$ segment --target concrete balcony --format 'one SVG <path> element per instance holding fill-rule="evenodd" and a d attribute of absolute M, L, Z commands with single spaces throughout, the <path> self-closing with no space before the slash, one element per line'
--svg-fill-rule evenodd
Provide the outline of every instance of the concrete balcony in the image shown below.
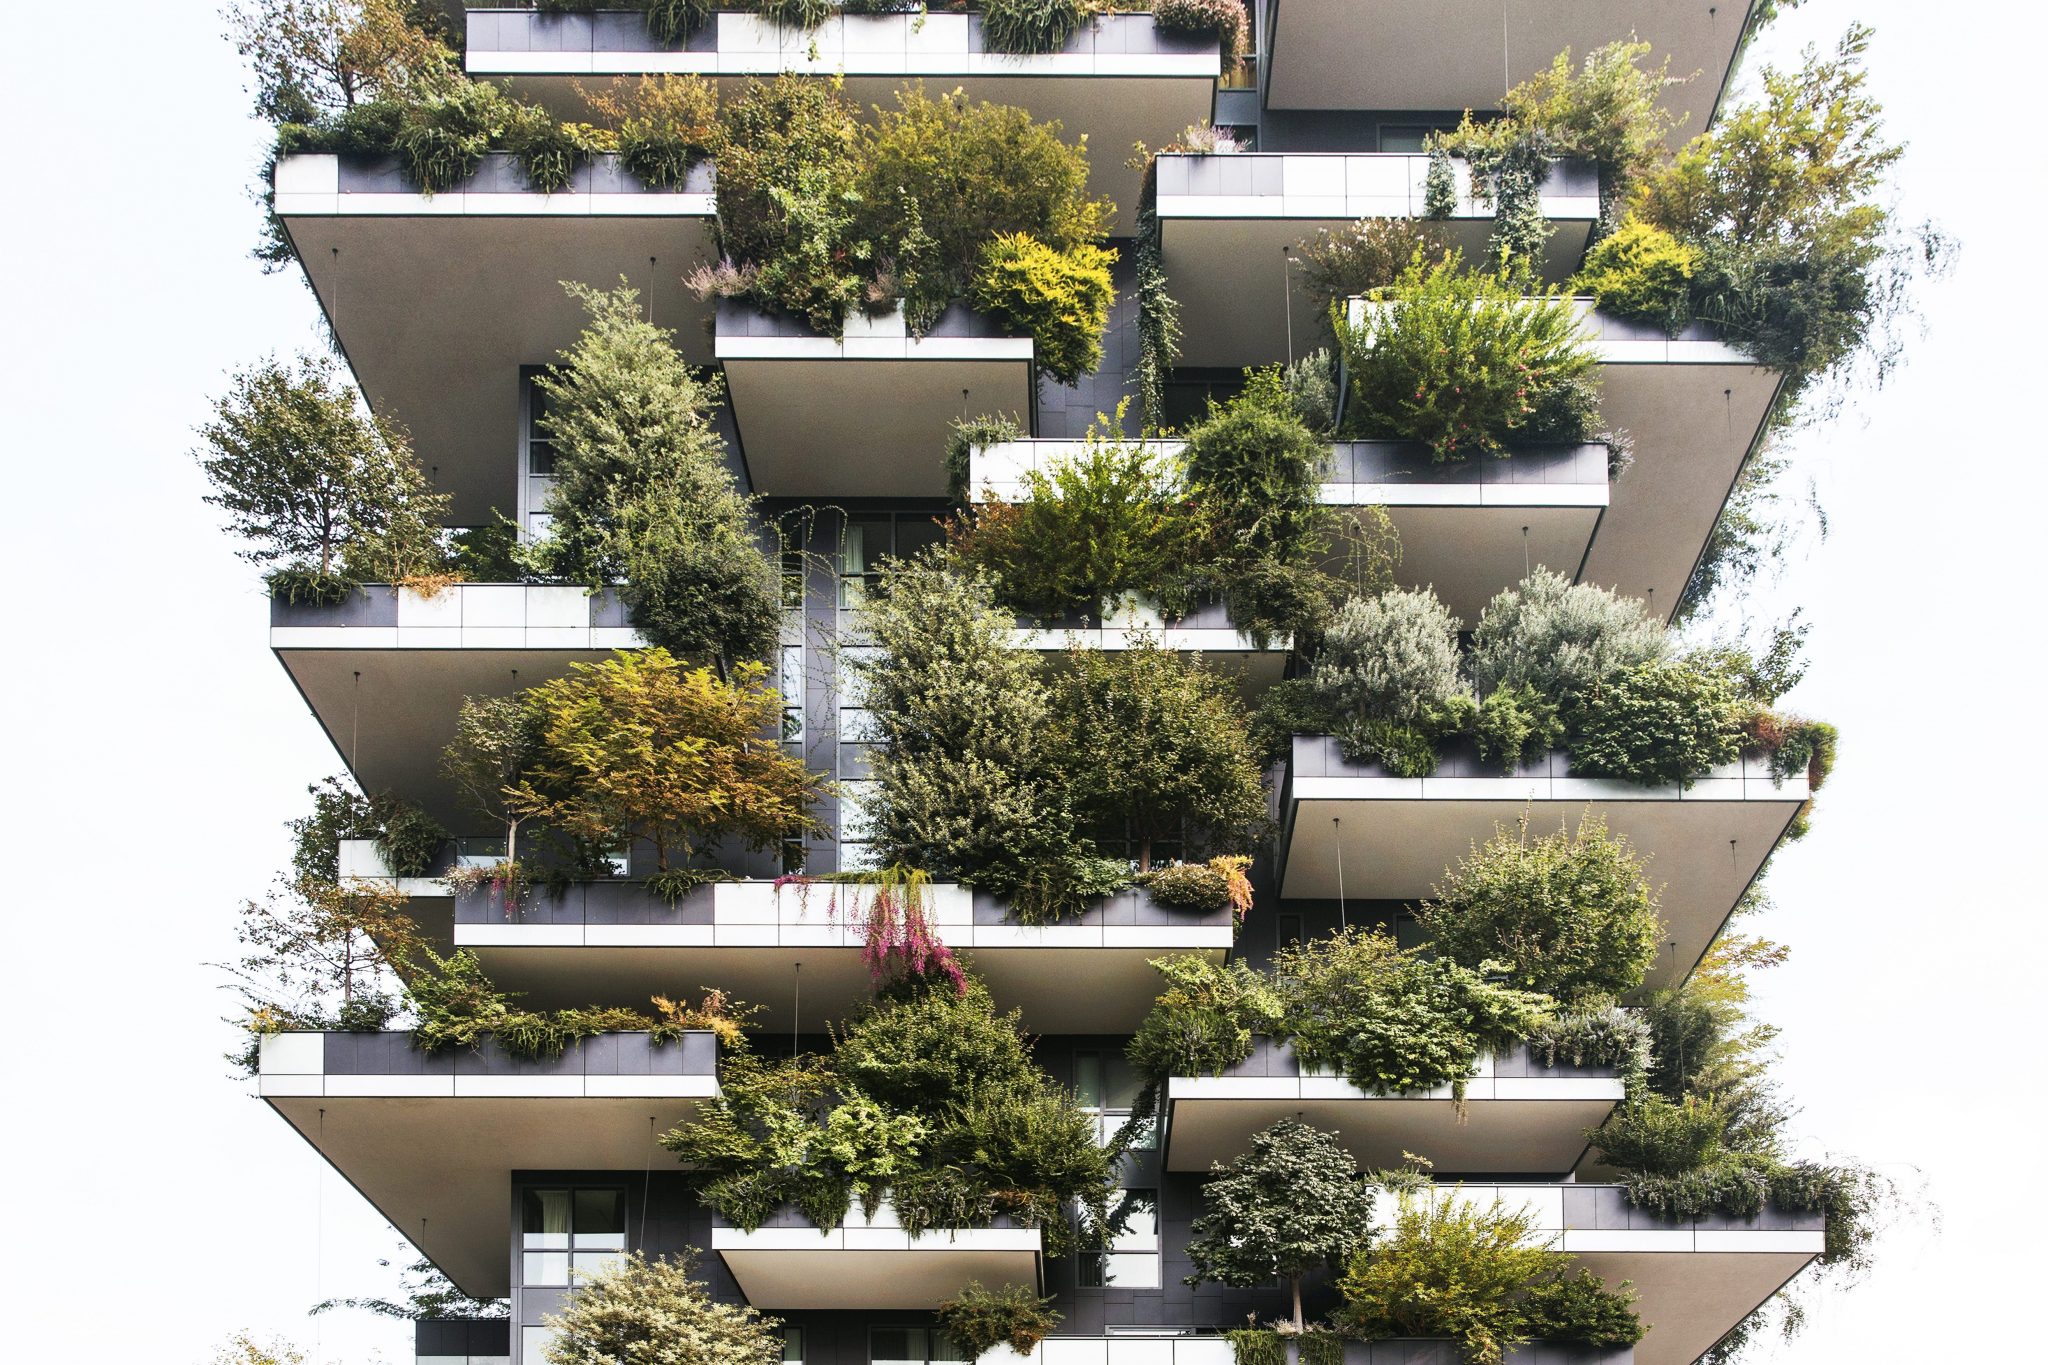
<path fill-rule="evenodd" d="M 1526 812 L 1533 832 L 1546 834 L 1598 813 L 1646 859 L 1669 943 L 1649 977 L 1650 986 L 1674 985 L 1692 970 L 1810 793 L 1803 774 L 1776 782 L 1762 759 L 1744 759 L 1705 775 L 1688 790 L 1572 776 L 1562 751 L 1506 777 L 1463 750 L 1447 753 L 1434 777 L 1397 778 L 1376 765 L 1348 762 L 1332 738 L 1297 736 L 1281 797 L 1280 884 L 1282 898 L 1336 899 L 1340 890 L 1357 901 L 1414 901 L 1427 897 L 1448 868 L 1499 827 L 1511 828 Z"/>
<path fill-rule="evenodd" d="M 751 1233 L 714 1219 L 711 1250 L 720 1256 L 752 1306 L 769 1311 L 931 1311 L 975 1278 L 990 1286 L 1008 1283 L 1036 1286 L 1041 1282 L 1042 1233 L 1000 1216 L 990 1228 L 934 1228 L 916 1236 L 903 1230 L 886 1200 L 870 1220 L 856 1204 L 840 1227 L 824 1232 L 793 1208 L 785 1208 Z"/>
<path fill-rule="evenodd" d="M 512 903 L 486 888 L 451 897 L 446 883 L 430 877 L 395 882 L 414 899 L 422 926 L 475 954 L 493 980 L 539 1009 L 601 1002 L 642 1007 L 654 992 L 673 992 L 678 983 L 720 988 L 761 1009 L 762 1028 L 788 1030 L 800 978 L 801 1025 L 845 1018 L 872 996 L 872 982 L 861 956 L 869 886 L 826 883 L 777 885 L 761 880 L 712 883 L 669 902 L 636 880 L 577 882 L 558 895 L 536 887 Z M 1165 954 L 1197 954 L 1221 963 L 1236 937 L 1231 912 L 1189 911 L 1161 905 L 1140 889 L 1124 891 L 1057 925 L 1034 927 L 1013 923 L 1005 903 L 956 884 L 931 886 L 924 910 L 938 936 L 984 979 L 1002 1008 L 1021 1008 L 1033 1033 L 1127 1034 L 1142 1021 L 1157 987 L 1148 959 Z M 345 874 L 381 873 L 368 840 L 344 843 Z"/>
<path fill-rule="evenodd" d="M 755 492 L 778 497 L 942 497 L 947 490 L 943 454 L 951 422 L 966 412 L 1005 412 L 1027 420 L 1034 406 L 1033 341 L 1003 334 L 992 322 L 959 306 L 948 309 L 923 337 L 911 334 L 899 310 L 879 318 L 849 315 L 842 339 L 819 334 L 797 319 L 727 302 L 717 307 L 714 352 L 724 372 L 742 450 Z"/>
<path fill-rule="evenodd" d="M 1633 444 L 1634 461 L 1611 482 L 1606 513 L 1600 518 L 1579 570 L 1579 578 L 1643 600 L 1668 620 L 1776 400 L 1783 376 L 1758 364 L 1700 324 L 1690 325 L 1675 339 L 1654 327 L 1626 322 L 1595 310 L 1589 300 L 1579 300 L 1580 323 L 1598 359 L 1601 421 L 1605 429 L 1627 433 Z M 1362 322 L 1368 308 L 1395 307 L 1352 300 L 1352 319 Z"/>
<path fill-rule="evenodd" d="M 407 1032 L 380 1033 L 286 1033 L 261 1038 L 257 1092 L 369 1201 L 470 1295 L 503 1298 L 510 1286 L 505 1247 L 506 1185 L 512 1170 L 641 1169 L 658 1156 L 655 1135 L 690 1119 L 702 1101 L 717 1094 L 715 1037 L 694 1032 L 664 1046 L 645 1033 L 604 1035 L 571 1043 L 558 1060 L 530 1062 L 509 1056 L 494 1041 L 430 1056 L 418 1050 Z"/>
<path fill-rule="evenodd" d="M 1427 1091 L 1373 1096 L 1330 1072 L 1304 1070 L 1291 1047 L 1260 1036 L 1252 1056 L 1218 1076 L 1172 1077 L 1166 1085 L 1167 1170 L 1203 1172 L 1246 1151 L 1250 1137 L 1282 1118 L 1298 1117 L 1319 1128 L 1335 1131 L 1363 1169 L 1392 1169 L 1410 1152 L 1428 1159 L 1436 1171 L 1470 1174 L 1569 1173 L 1586 1152 L 1585 1131 L 1598 1126 L 1624 1095 L 1613 1068 L 1542 1067 L 1521 1046 L 1503 1055 L 1480 1057 L 1460 1107 L 1449 1084 Z"/>
<path fill-rule="evenodd" d="M 1613 1287 L 1630 1280 L 1639 1296 L 1637 1310 L 1648 1331 L 1634 1350 L 1635 1365 L 1689 1365 L 1759 1304 L 1779 1290 L 1824 1249 L 1823 1217 L 1768 1208 L 1753 1220 L 1712 1216 L 1688 1223 L 1665 1220 L 1631 1207 L 1621 1186 L 1565 1183 L 1438 1186 L 1429 1197 L 1489 1206 L 1497 1196 L 1505 1205 L 1534 1214 L 1536 1241 L 1572 1255 Z M 1376 1201 L 1374 1224 L 1391 1228 L 1398 1213 L 1398 1201 L 1384 1195 Z"/>
<path fill-rule="evenodd" d="M 1522 579 L 1530 567 L 1543 566 L 1577 577 L 1610 500 L 1605 445 L 1524 448 L 1511 459 L 1435 463 L 1422 448 L 1388 440 L 1335 443 L 1319 496 L 1324 505 L 1347 508 L 1384 507 L 1400 535 L 1401 555 L 1395 578 L 1402 587 L 1430 586 L 1469 627 L 1492 596 Z M 1012 502 L 1026 495 L 1025 475 L 1083 452 L 1085 441 L 1021 440 L 994 445 L 974 455 L 970 478 L 972 496 Z M 1247 668 L 1285 655 L 1285 642 L 1275 642 L 1278 653 L 1255 650 L 1238 634 L 1173 635 L 1229 625 L 1204 619 L 1168 626 L 1170 645 L 1230 657 L 1243 652 Z M 1042 648 L 1058 648 L 1063 642 L 1057 629 L 1019 642 Z M 1155 444 L 1163 457 L 1178 457 L 1184 443 L 1166 440 Z"/>
<path fill-rule="evenodd" d="M 637 647 L 643 642 L 627 622 L 625 607 L 610 593 L 592 595 L 577 587 L 511 584 L 456 584 L 430 597 L 388 585 L 368 585 L 336 606 L 314 606 L 271 601 L 270 646 L 364 790 L 404 792 L 444 823 L 458 821 L 466 810 L 439 770 L 439 755 L 453 734 L 461 700 L 470 695 L 505 694 L 565 674 L 572 663 L 600 660 L 616 649 Z"/>
<path fill-rule="evenodd" d="M 529 9 L 470 9 L 465 67 L 473 78 L 505 79 L 516 95 L 540 101 L 563 118 L 588 119 L 583 91 L 614 77 L 695 72 L 725 87 L 786 72 L 843 77 L 846 95 L 863 110 L 892 106 L 895 89 L 921 79 L 933 93 L 960 88 L 973 100 L 1024 107 L 1040 120 L 1058 119 L 1069 139 L 1085 134 L 1092 152 L 1094 188 L 1127 208 L 1136 202 L 1137 175 L 1122 164 L 1135 141 L 1161 146 L 1210 115 L 1214 88 L 1224 68 L 1216 39 L 1160 31 L 1144 13 L 1103 14 L 1086 24 L 1056 53 L 1020 56 L 989 51 L 977 13 L 834 14 L 813 30 L 784 26 L 752 13 L 722 11 L 675 47 L 657 42 L 639 11 L 544 15 Z"/>
<path fill-rule="evenodd" d="M 1426 111 L 1491 110 L 1506 89 L 1548 67 L 1557 54 L 1569 47 L 1575 61 L 1602 44 L 1635 35 L 1651 44 L 1650 64 L 1669 59 L 1671 77 L 1691 82 L 1664 97 L 1671 111 L 1688 115 L 1673 137 L 1679 142 L 1703 130 L 1718 104 L 1754 7 L 1748 0 L 1570 0 L 1442 0 L 1422 6 L 1393 0 L 1289 0 L 1273 8 L 1266 55 L 1270 73 L 1266 101 L 1273 109 Z"/>
<path fill-rule="evenodd" d="M 428 197 L 407 182 L 395 162 L 361 163 L 323 154 L 282 158 L 274 172 L 275 209 L 373 411 L 403 422 L 440 489 L 454 494 L 454 524 L 486 524 L 493 507 L 510 514 L 517 506 L 515 446 L 519 369 L 554 362 L 581 331 L 586 315 L 560 286 L 565 279 L 608 288 L 623 276 L 639 288 L 657 323 L 675 328 L 686 357 L 699 364 L 711 359 L 699 323 L 707 312 L 676 280 L 712 257 L 712 170 L 700 164 L 680 192 L 650 192 L 607 155 L 591 159 L 569 190 L 548 196 L 529 190 L 513 157 L 493 153 L 465 186 Z"/>
<path fill-rule="evenodd" d="M 1268 153 L 1162 155 L 1157 160 L 1157 211 L 1169 291 L 1181 308 L 1181 365 L 1231 368 L 1280 360 L 1311 350 L 1322 330 L 1317 314 L 1323 305 L 1305 287 L 1303 269 L 1289 259 L 1321 230 L 1345 228 L 1365 218 L 1424 219 L 1428 156 L 1397 153 Z M 1554 227 L 1541 272 L 1547 282 L 1562 283 L 1578 268 L 1599 212 L 1597 180 L 1588 163 L 1557 162 L 1541 191 L 1541 208 Z M 1472 196 L 1469 168 L 1454 161 L 1459 194 L 1453 216 L 1432 226 L 1473 261 L 1483 253 L 1492 231 L 1494 207 Z"/>

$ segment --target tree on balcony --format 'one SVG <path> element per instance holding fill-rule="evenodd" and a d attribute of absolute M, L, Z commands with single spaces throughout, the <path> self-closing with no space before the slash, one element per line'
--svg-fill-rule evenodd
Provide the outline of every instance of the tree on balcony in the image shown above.
<path fill-rule="evenodd" d="M 440 573 L 447 563 L 439 538 L 449 498 L 432 492 L 401 428 L 363 412 L 330 358 L 301 355 L 290 365 L 271 358 L 232 375 L 228 392 L 214 403 L 213 419 L 198 429 L 204 445 L 195 455 L 214 487 L 204 500 L 228 514 L 228 529 L 251 543 L 240 556 L 263 567 L 274 594 L 332 602 L 360 581 L 398 581 L 410 575 Z"/>
<path fill-rule="evenodd" d="M 810 811 L 825 783 L 775 741 L 782 703 L 759 664 L 741 665 L 727 683 L 705 668 L 687 669 L 660 646 L 591 664 L 572 664 L 570 673 L 533 689 L 528 695 L 541 720 L 541 762 L 526 775 L 517 804 L 571 836 L 609 844 L 644 839 L 654 847 L 659 871 L 668 871 L 672 855 L 685 862 L 712 843 L 730 836 L 757 850 L 821 829 Z"/>
<path fill-rule="evenodd" d="M 1240 1288 L 1259 1288 L 1278 1278 L 1287 1281 L 1292 1295 L 1292 1327 L 1298 1336 L 1304 1328 L 1300 1281 L 1314 1270 L 1341 1265 L 1366 1241 L 1375 1194 L 1335 1136 L 1293 1119 L 1283 1119 L 1251 1138 L 1248 1151 L 1228 1166 L 1218 1165 L 1202 1189 L 1204 1212 L 1193 1221 L 1185 1251 L 1195 1270 L 1184 1282 L 1192 1286 L 1209 1280 Z"/>
<path fill-rule="evenodd" d="M 580 1279 L 560 1314 L 544 1318 L 552 1333 L 544 1353 L 547 1365 L 779 1365 L 783 1358 L 782 1323 L 751 1308 L 715 1302 L 705 1284 L 692 1277 L 693 1257 L 647 1258 L 637 1251 L 626 1254 L 601 1271 Z"/>
<path fill-rule="evenodd" d="M 536 551 L 546 571 L 597 590 L 618 583 L 634 624 L 651 643 L 680 655 L 715 658 L 723 671 L 739 660 L 759 657 L 773 645 L 781 618 L 779 570 L 758 541 L 750 500 L 740 492 L 723 461 L 723 442 L 711 423 L 715 392 L 676 352 L 672 333 L 644 320 L 634 290 L 622 283 L 611 292 L 566 285 L 591 318 L 577 342 L 537 381 L 547 400 L 543 423 L 556 453 L 556 481 L 548 503 L 553 529 Z"/>

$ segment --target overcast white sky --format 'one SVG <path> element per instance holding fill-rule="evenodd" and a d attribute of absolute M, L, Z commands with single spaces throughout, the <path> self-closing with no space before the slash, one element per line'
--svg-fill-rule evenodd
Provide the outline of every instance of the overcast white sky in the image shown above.
<path fill-rule="evenodd" d="M 245 196 L 266 136 L 246 115 L 239 68 L 207 0 L 10 6 L 0 116 L 17 145 L 4 196 L 3 450 L 19 500 L 0 548 L 14 601 L 5 685 L 6 862 L 13 904 L 3 957 L 0 1158 L 11 1188 L 1 1240 L 10 1357 L 200 1362 L 234 1328 L 283 1333 L 348 1365 L 409 1357 L 406 1327 L 303 1314 L 318 1295 L 387 1290 L 373 1259 L 394 1249 L 381 1220 L 225 1070 L 217 978 L 202 965 L 230 954 L 236 899 L 261 889 L 287 856 L 282 821 L 338 762 L 267 649 L 264 597 L 203 505 L 188 435 L 225 370 L 269 350 L 317 345 L 312 299 L 293 276 L 263 277 L 245 254 L 259 222 Z M 2036 615 L 2048 492 L 2039 412 L 2040 152 L 2029 144 L 2044 26 L 2039 5 L 1808 0 L 1752 54 L 1786 59 L 1858 18 L 1877 26 L 1872 82 L 1910 148 L 1900 176 L 1905 213 L 1936 216 L 1964 244 L 1959 270 L 1925 301 L 1932 333 L 1891 388 L 1802 444 L 1800 477 L 1817 480 L 1833 534 L 1779 589 L 1812 620 L 1812 669 L 1793 702 L 1843 727 L 1843 756 L 1810 838 L 1777 859 L 1769 933 L 1795 950 L 1763 988 L 1809 1143 L 1924 1181 L 1945 1225 L 1901 1230 L 1865 1287 L 1822 1300 L 1789 1358 L 1818 1363 L 1977 1355 L 2021 1342 L 2039 1266 L 2040 1029 L 2021 1001 L 2040 999 L 2043 938 L 2032 714 L 2041 703 Z"/>

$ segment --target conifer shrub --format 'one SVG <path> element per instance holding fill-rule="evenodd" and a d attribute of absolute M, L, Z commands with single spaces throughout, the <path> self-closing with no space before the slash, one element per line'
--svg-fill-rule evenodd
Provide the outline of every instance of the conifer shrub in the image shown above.
<path fill-rule="evenodd" d="M 1692 315 L 1692 279 L 1700 265 L 1700 252 L 1663 230 L 1633 217 L 1590 249 L 1572 286 L 1576 292 L 1593 295 L 1597 307 L 1623 318 L 1655 325 L 1675 337 Z"/>
<path fill-rule="evenodd" d="M 1570 749 L 1573 772 L 1587 776 L 1615 778 L 1647 786 L 1674 785 L 1689 789 L 1701 775 L 1740 756 L 1743 738 L 1740 702 L 1726 678 L 1681 660 L 1638 665 L 1607 680 L 1589 697 Z"/>
<path fill-rule="evenodd" d="M 1555 290 L 1530 295 L 1501 278 L 1465 269 L 1455 253 L 1435 261 L 1418 252 L 1394 284 L 1371 295 L 1361 324 L 1339 319 L 1336 326 L 1351 380 L 1346 433 L 1357 438 L 1412 440 L 1426 444 L 1438 461 L 1507 454 L 1516 443 L 1585 441 L 1598 423 L 1596 358 L 1570 298 Z"/>
<path fill-rule="evenodd" d="M 1071 384 L 1097 369 L 1101 361 L 1102 335 L 1115 294 L 1109 268 L 1117 252 L 1085 243 L 1061 251 L 1019 231 L 998 236 L 985 243 L 971 286 L 971 299 L 980 310 L 1032 337 L 1037 368 L 1060 383 Z"/>

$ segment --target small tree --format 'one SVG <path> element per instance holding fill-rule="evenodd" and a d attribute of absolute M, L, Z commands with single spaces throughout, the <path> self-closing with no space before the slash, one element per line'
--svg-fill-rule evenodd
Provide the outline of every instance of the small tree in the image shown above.
<path fill-rule="evenodd" d="M 595 840 L 646 839 L 654 846 L 659 869 L 667 871 L 672 848 L 687 859 L 705 843 L 731 834 L 757 850 L 820 828 L 810 812 L 825 782 L 774 740 L 782 703 L 759 664 L 742 665 L 728 684 L 706 668 L 686 669 L 664 649 L 655 647 L 594 663 L 573 663 L 570 674 L 541 685 L 529 694 L 540 719 L 544 749 L 535 784 L 523 800 L 528 814 L 541 816 L 574 836 Z"/>
<path fill-rule="evenodd" d="M 307 1365 L 308 1358 L 304 1352 L 277 1337 L 260 1342 L 250 1331 L 238 1331 L 215 1351 L 208 1365 Z"/>
<path fill-rule="evenodd" d="M 272 122 L 309 122 L 321 116 L 340 114 L 366 101 L 416 99 L 446 90 L 461 79 L 459 69 L 449 45 L 425 18 L 430 9 L 408 0 L 250 0 L 225 12 L 236 51 L 250 63 L 257 113 Z"/>
<path fill-rule="evenodd" d="M 360 412 L 353 394 L 338 381 L 333 360 L 303 355 L 290 367 L 271 359 L 233 375 L 229 392 L 214 403 L 214 419 L 198 429 L 205 446 L 196 455 L 215 489 L 204 500 L 228 513 L 230 530 L 253 543 L 241 557 L 272 570 L 297 570 L 331 582 L 349 570 L 384 569 L 393 579 L 439 567 L 427 551 L 445 517 L 448 498 L 431 492 L 403 434 L 393 426 Z"/>
<path fill-rule="evenodd" d="M 1070 649 L 1066 668 L 1055 684 L 1056 705 L 1061 715 L 1060 760 L 1077 815 L 1096 824 L 1123 821 L 1136 842 L 1140 871 L 1150 871 L 1154 841 L 1183 834 L 1203 837 L 1225 852 L 1249 846 L 1251 828 L 1265 813 L 1264 788 L 1250 740 L 1248 717 L 1228 684 L 1208 669 L 1147 638 L 1125 651 Z"/>
<path fill-rule="evenodd" d="M 632 1251 L 601 1271 L 582 1279 L 561 1313 L 544 1319 L 554 1333 L 544 1353 L 548 1365 L 779 1365 L 783 1346 L 780 1322 L 753 1309 L 715 1302 L 704 1284 L 691 1277 L 692 1257 L 651 1259 Z"/>
<path fill-rule="evenodd" d="M 1497 1200 L 1484 1209 L 1458 1199 L 1424 1194 L 1404 1201 L 1393 1235 L 1354 1255 L 1341 1282 L 1344 1325 L 1363 1336 L 1450 1336 L 1460 1343 L 1466 1360 L 1475 1365 L 1499 1365 L 1504 1349 L 1530 1339 L 1523 1301 L 1527 1289 L 1569 1260 L 1540 1243 L 1533 1213 L 1509 1209 Z"/>
<path fill-rule="evenodd" d="M 1449 870 L 1434 899 L 1418 907 L 1417 916 L 1436 951 L 1475 970 L 1490 961 L 1509 963 L 1509 980 L 1518 987 L 1547 993 L 1569 1006 L 1597 996 L 1620 996 L 1638 987 L 1654 962 L 1663 936 L 1654 897 L 1645 880 L 1643 863 L 1625 839 L 1610 834 L 1602 817 L 1588 814 L 1577 827 L 1530 839 L 1526 814 L 1515 829 L 1497 828 L 1491 838 Z"/>
<path fill-rule="evenodd" d="M 474 696 L 465 698 L 458 713 L 455 736 L 444 749 L 441 764 L 443 775 L 453 783 L 479 814 L 502 823 L 507 829 L 505 861 L 516 862 L 518 829 L 533 805 L 533 795 L 522 782 L 541 757 L 544 739 L 543 717 L 525 695 L 513 697 Z"/>
<path fill-rule="evenodd" d="M 246 953 L 227 968 L 253 1013 L 280 1021 L 331 1021 L 344 1028 L 380 1026 L 397 1008 L 390 963 L 406 961 L 426 942 L 408 911 L 410 901 L 394 888 L 353 879 L 346 883 L 303 882 L 244 904 L 236 936 Z"/>
<path fill-rule="evenodd" d="M 1282 1119 L 1251 1139 L 1249 1150 L 1228 1166 L 1219 1165 L 1203 1188 L 1205 1211 L 1194 1220 L 1186 1250 L 1195 1272 L 1184 1280 L 1190 1287 L 1209 1280 L 1240 1288 L 1254 1288 L 1281 1277 L 1291 1284 L 1293 1328 L 1298 1335 L 1303 1328 L 1301 1278 L 1319 1267 L 1341 1265 L 1367 1243 L 1374 1193 L 1336 1137 L 1293 1119 Z"/>
<path fill-rule="evenodd" d="M 551 535 L 537 548 L 547 571 L 597 590 L 621 581 L 633 624 L 654 644 L 682 655 L 712 654 L 722 665 L 763 654 L 774 642 L 780 621 L 779 571 L 756 538 L 751 506 L 724 465 L 722 440 L 711 423 L 716 389 L 687 366 L 674 347 L 673 333 L 643 320 L 634 290 L 622 283 L 609 293 L 571 284 L 564 287 L 586 308 L 591 321 L 562 362 L 537 381 L 547 403 L 543 423 L 556 451 L 557 475 L 550 501 Z"/>

